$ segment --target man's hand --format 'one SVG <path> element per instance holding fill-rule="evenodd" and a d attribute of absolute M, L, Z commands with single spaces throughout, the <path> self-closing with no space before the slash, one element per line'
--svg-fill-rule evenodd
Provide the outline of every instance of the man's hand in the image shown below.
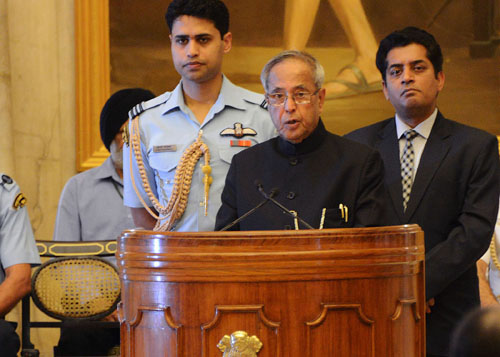
<path fill-rule="evenodd" d="M 156 221 L 149 213 L 145 208 L 130 208 L 135 226 L 142 229 L 148 230 L 152 230 L 154 227 L 156 223 Z M 150 208 L 156 213 L 153 207 Z"/>
<path fill-rule="evenodd" d="M 432 308 L 435 304 L 435 300 L 436 299 L 432 298 L 428 301 L 427 300 L 426 307 L 426 312 L 427 314 L 431 313 L 431 306 Z"/>
<path fill-rule="evenodd" d="M 477 269 L 479 281 L 479 287 L 480 295 L 481 307 L 500 305 L 496 299 L 486 278 L 486 272 L 488 268 L 487 263 L 482 260 L 478 260 L 477 265 Z"/>

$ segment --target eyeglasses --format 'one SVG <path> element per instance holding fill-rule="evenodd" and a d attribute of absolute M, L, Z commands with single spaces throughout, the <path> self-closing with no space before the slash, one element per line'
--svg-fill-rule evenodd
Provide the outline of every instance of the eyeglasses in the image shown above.
<path fill-rule="evenodd" d="M 283 106 L 286 100 L 287 100 L 291 97 L 295 104 L 299 105 L 304 104 L 309 104 L 311 101 L 311 97 L 317 94 L 320 89 L 317 89 L 314 93 L 310 93 L 306 91 L 298 91 L 290 95 L 283 93 L 274 93 L 270 94 L 266 93 L 266 97 L 269 104 L 276 107 Z"/>

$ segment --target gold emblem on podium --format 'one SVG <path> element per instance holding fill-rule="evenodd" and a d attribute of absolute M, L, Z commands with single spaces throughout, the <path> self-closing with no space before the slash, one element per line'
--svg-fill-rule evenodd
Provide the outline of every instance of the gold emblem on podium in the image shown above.
<path fill-rule="evenodd" d="M 261 342 L 255 335 L 250 337 L 247 332 L 243 331 L 235 331 L 230 336 L 226 335 L 221 339 L 217 346 L 223 354 L 223 357 L 257 357 L 257 353 L 258 353 L 262 346 Z"/>

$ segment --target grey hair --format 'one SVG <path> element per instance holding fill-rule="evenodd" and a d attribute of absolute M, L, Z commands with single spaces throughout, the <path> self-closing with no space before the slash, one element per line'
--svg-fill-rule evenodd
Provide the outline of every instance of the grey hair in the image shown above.
<path fill-rule="evenodd" d="M 325 74 L 324 69 L 317 59 L 308 53 L 302 51 L 292 50 L 288 50 L 280 53 L 269 60 L 264 67 L 261 73 L 260 79 L 264 88 L 267 93 L 268 89 L 268 80 L 270 72 L 274 66 L 288 59 L 296 59 L 302 61 L 308 65 L 311 69 L 314 77 L 314 81 L 316 89 L 320 89 L 324 82 Z"/>

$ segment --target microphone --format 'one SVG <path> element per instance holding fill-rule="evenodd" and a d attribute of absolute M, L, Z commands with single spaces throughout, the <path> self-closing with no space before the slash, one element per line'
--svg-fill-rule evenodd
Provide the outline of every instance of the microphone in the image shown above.
<path fill-rule="evenodd" d="M 265 199 L 270 201 L 281 209 L 283 210 L 283 212 L 287 214 L 293 218 L 296 219 L 309 229 L 314 229 L 313 227 L 301 218 L 295 213 L 295 214 L 291 211 L 285 207 L 273 198 L 274 195 L 278 192 L 277 188 L 272 189 L 270 194 L 269 195 L 265 192 L 262 184 L 260 181 L 256 181 L 255 183 L 259 191 Z"/>
<path fill-rule="evenodd" d="M 221 229 L 218 231 L 225 231 L 231 228 L 247 217 L 252 214 L 267 203 L 273 197 L 278 193 L 277 189 L 273 189 L 270 193 L 266 198 L 253 208 L 248 211 L 244 214 Z"/>

